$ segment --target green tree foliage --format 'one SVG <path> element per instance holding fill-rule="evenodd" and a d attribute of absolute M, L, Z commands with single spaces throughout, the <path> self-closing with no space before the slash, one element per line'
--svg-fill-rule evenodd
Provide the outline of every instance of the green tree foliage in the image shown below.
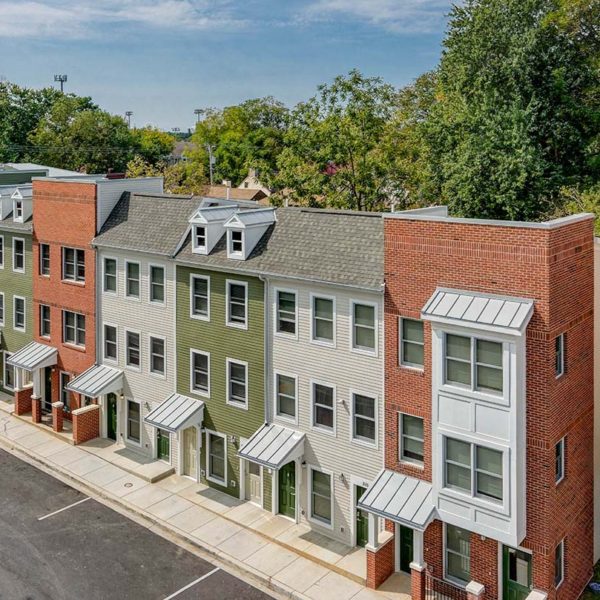
<path fill-rule="evenodd" d="M 135 153 L 143 160 L 151 164 L 156 164 L 167 159 L 174 147 L 176 141 L 173 135 L 150 126 L 141 128 L 137 128 L 132 131 L 132 135 Z"/>
<path fill-rule="evenodd" d="M 172 164 L 162 161 L 155 163 L 146 162 L 139 154 L 128 163 L 126 173 L 126 177 L 155 177 L 160 176 L 164 177 L 164 187 L 165 193 L 182 194 L 190 194 L 201 195 L 206 191 L 207 181 L 202 172 L 195 168 L 193 164 L 183 162 Z"/>

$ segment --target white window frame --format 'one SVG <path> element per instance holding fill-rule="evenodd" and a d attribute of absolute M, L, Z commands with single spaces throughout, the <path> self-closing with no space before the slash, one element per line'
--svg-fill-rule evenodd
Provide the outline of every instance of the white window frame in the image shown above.
<path fill-rule="evenodd" d="M 226 301 L 225 312 L 226 326 L 246 330 L 248 329 L 248 308 L 249 303 L 248 282 L 239 280 L 226 279 Z M 230 321 L 230 285 L 240 285 L 244 287 L 245 291 L 245 321 L 244 324 Z"/>
<path fill-rule="evenodd" d="M 15 199 L 14 204 L 14 210 L 13 221 L 19 223 L 23 223 L 24 211 L 24 201 L 21 199 Z"/>
<path fill-rule="evenodd" d="M 0 326 L 4 326 L 5 324 L 6 308 L 6 299 L 5 294 L 4 292 L 0 292 L 1 302 L 2 307 L 0 313 Z"/>
<path fill-rule="evenodd" d="M 51 260 L 51 254 L 50 250 L 51 248 L 49 243 L 40 242 L 38 246 L 38 270 L 40 277 L 50 278 Z M 44 268 L 43 251 L 41 250 L 45 247 L 48 248 L 48 272 L 47 274 L 43 272 Z"/>
<path fill-rule="evenodd" d="M 274 312 L 273 327 L 274 335 L 278 337 L 298 340 L 299 329 L 298 312 L 299 314 L 298 297 L 299 295 L 297 290 L 286 288 L 278 287 L 273 289 L 274 297 Z M 294 315 L 295 323 L 295 334 L 284 332 L 278 330 L 279 314 L 279 292 L 293 294 L 295 299 L 295 311 Z"/>
<path fill-rule="evenodd" d="M 124 340 L 125 362 L 125 367 L 130 370 L 138 372 L 141 372 L 143 363 L 142 348 L 143 345 L 141 332 L 139 330 L 129 329 L 124 329 Z M 128 343 L 128 334 L 133 334 L 138 336 L 139 343 L 138 347 L 139 357 L 139 365 L 137 366 L 129 364 Z"/>
<path fill-rule="evenodd" d="M 115 296 L 118 294 L 118 261 L 117 257 L 111 256 L 102 256 L 102 290 L 104 294 Z M 115 262 L 115 290 L 113 291 L 106 288 L 106 260 L 111 260 Z"/>
<path fill-rule="evenodd" d="M 206 437 L 206 468 L 205 472 L 207 480 L 220 486 L 224 487 L 228 487 L 228 442 L 227 435 L 213 430 L 205 429 Z M 213 435 L 224 439 L 224 480 L 221 480 L 212 476 L 210 470 L 210 436 Z"/>
<path fill-rule="evenodd" d="M 560 365 L 555 364 L 555 378 L 558 379 L 564 375 L 565 371 L 565 336 L 564 332 L 555 337 L 555 343 L 556 345 L 556 340 L 560 340 Z M 555 352 L 556 354 L 556 347 Z M 555 360 L 556 362 L 556 355 Z"/>
<path fill-rule="evenodd" d="M 151 375 L 160 379 L 166 379 L 167 373 L 167 344 L 166 337 L 164 336 L 153 334 L 148 334 L 148 370 Z M 152 340 L 159 340 L 163 342 L 163 348 L 164 352 L 163 357 L 163 367 L 164 369 L 162 373 L 157 371 L 153 370 L 152 363 L 152 359 L 153 355 L 152 350 Z"/>
<path fill-rule="evenodd" d="M 229 257 L 244 257 L 246 244 L 245 235 L 245 230 L 240 228 L 236 229 L 229 228 L 227 232 L 227 248 Z M 238 231 L 241 235 L 241 243 L 242 247 L 241 251 L 233 251 L 233 233 Z"/>
<path fill-rule="evenodd" d="M 299 403 L 298 399 L 299 393 L 298 375 L 278 370 L 273 372 L 273 414 L 276 419 L 289 423 L 298 425 L 298 417 Z M 294 380 L 295 407 L 294 409 L 295 415 L 293 418 L 287 415 L 279 413 L 278 408 L 278 377 L 281 376 L 288 377 Z"/>
<path fill-rule="evenodd" d="M 143 422 L 142 403 L 139 401 L 132 398 L 125 397 L 125 420 L 125 434 L 127 442 L 141 448 L 143 441 L 143 430 L 144 432 Z M 139 442 L 129 436 L 129 402 L 139 405 Z"/>
<path fill-rule="evenodd" d="M 61 257 L 62 261 L 61 268 L 61 281 L 72 284 L 84 285 L 86 280 L 85 273 L 86 268 L 85 261 L 85 250 L 81 248 L 66 246 L 61 246 Z M 66 278 L 66 257 L 67 251 L 73 251 L 74 263 L 73 261 L 74 274 L 74 278 Z M 78 255 L 80 251 L 83 255 L 84 279 L 78 279 L 78 264 L 79 266 Z"/>
<path fill-rule="evenodd" d="M 194 348 L 190 348 L 190 360 L 189 364 L 190 378 L 190 391 L 192 394 L 204 397 L 210 397 L 211 385 L 211 356 L 209 352 L 202 351 Z M 208 386 L 208 388 L 206 392 L 194 388 L 194 378 L 193 359 L 195 354 L 202 355 L 207 357 Z"/>
<path fill-rule="evenodd" d="M 326 469 L 318 468 L 313 465 L 308 465 L 308 513 L 307 517 L 309 521 L 327 529 L 333 530 L 335 517 L 334 512 L 335 505 L 334 500 L 334 477 L 332 472 Z M 313 516 L 313 472 L 319 472 L 329 476 L 330 480 L 330 502 L 331 522 L 328 523 L 321 519 Z"/>
<path fill-rule="evenodd" d="M 310 293 L 310 342 L 313 344 L 332 348 L 336 348 L 337 332 L 337 318 L 336 297 L 324 294 Z M 331 341 L 316 339 L 315 336 L 316 329 L 315 324 L 315 299 L 324 299 L 332 301 L 333 334 L 333 338 Z"/>
<path fill-rule="evenodd" d="M 424 324 L 423 320 L 409 317 L 404 317 L 400 316 L 398 319 L 398 341 L 399 345 L 398 349 L 399 365 L 404 368 L 417 370 L 418 371 L 424 371 L 424 364 L 421 365 L 409 362 L 404 359 L 404 351 L 403 322 L 406 321 L 422 322 L 424 332 Z M 418 344 L 418 343 L 411 340 L 407 343 Z M 422 344 L 425 348 L 425 339 Z M 445 343 L 444 345 L 444 351 L 445 349 Z"/>
<path fill-rule="evenodd" d="M 378 353 L 378 343 L 379 339 L 378 332 L 378 306 L 376 302 L 351 299 L 350 302 L 350 348 L 351 352 L 377 357 Z M 355 310 L 355 305 L 360 305 L 369 306 L 374 308 L 374 349 L 364 348 L 356 345 L 356 335 Z"/>
<path fill-rule="evenodd" d="M 18 273 L 25 273 L 26 269 L 26 255 L 25 238 L 13 237 L 12 250 L 12 271 Z M 21 242 L 23 249 L 23 269 L 15 268 L 15 260 L 16 252 L 15 247 L 17 242 Z"/>
<path fill-rule="evenodd" d="M 27 329 L 27 311 L 26 298 L 18 295 L 13 295 L 13 330 L 21 332 L 25 332 Z M 17 327 L 17 322 L 16 318 L 17 310 L 17 300 L 22 301 L 23 305 L 23 327 Z"/>
<path fill-rule="evenodd" d="M 565 538 L 562 538 L 555 548 L 555 554 L 553 558 L 553 563 L 556 567 L 556 551 L 559 547 L 561 550 L 561 571 L 560 576 L 561 574 L 560 580 L 556 583 L 556 572 L 553 579 L 554 583 L 555 589 L 558 589 L 563 583 L 565 579 Z"/>
<path fill-rule="evenodd" d="M 46 308 L 50 311 L 49 325 L 51 330 L 51 309 L 50 305 L 44 304 L 39 304 L 39 334 L 41 338 L 47 339 L 51 339 L 51 333 L 45 334 L 42 332 L 44 320 L 43 317 L 43 309 Z"/>
<path fill-rule="evenodd" d="M 337 389 L 335 385 L 321 380 L 311 379 L 310 382 L 310 401 L 311 429 L 333 437 L 337 437 Z M 316 413 L 315 406 L 315 386 L 317 385 L 327 387 L 333 390 L 333 428 L 330 429 L 322 425 L 315 424 Z"/>
<path fill-rule="evenodd" d="M 167 270 L 165 264 L 152 263 L 148 263 L 148 302 L 151 304 L 161 306 L 165 306 L 167 302 Z M 152 299 L 152 292 L 153 288 L 152 277 L 152 270 L 155 268 L 162 269 L 163 275 L 162 285 L 163 291 L 163 300 L 161 301 Z"/>
<path fill-rule="evenodd" d="M 400 411 L 398 413 L 398 431 L 399 435 L 398 444 L 398 461 L 405 464 L 410 464 L 410 465 L 423 468 L 425 460 L 425 433 L 424 424 L 425 420 L 423 418 L 413 414 Z M 403 416 L 406 416 L 420 419 L 423 423 L 423 460 L 420 461 L 406 457 L 403 457 L 403 450 L 404 446 L 403 442 L 405 435 L 403 425 Z M 413 436 L 405 436 L 409 438 Z"/>
<path fill-rule="evenodd" d="M 5 239 L 3 234 L 1 235 L 0 236 L 0 269 L 4 269 L 5 261 Z"/>
<path fill-rule="evenodd" d="M 125 286 L 124 289 L 125 298 L 132 301 L 141 302 L 142 292 L 142 272 L 141 263 L 138 261 L 129 260 L 125 260 L 124 267 Z M 137 296 L 129 294 L 128 286 L 129 282 L 128 271 L 128 266 L 132 264 L 137 264 L 138 268 L 138 285 L 139 287 Z"/>
<path fill-rule="evenodd" d="M 86 345 L 85 342 L 83 345 L 77 343 L 77 334 L 78 330 L 77 321 L 77 316 L 81 316 L 86 317 L 83 313 L 78 313 L 74 311 L 63 309 L 61 317 L 62 317 L 62 343 L 68 346 L 83 349 L 85 349 Z M 75 341 L 73 342 L 67 341 L 66 331 L 67 329 L 67 324 L 66 317 L 67 313 L 75 314 L 75 321 L 74 325 L 75 329 Z M 84 331 L 84 338 L 88 337 L 87 336 L 87 321 L 86 323 L 86 327 Z"/>
<path fill-rule="evenodd" d="M 209 322 L 210 320 L 211 306 L 210 308 L 211 300 L 211 283 L 210 276 L 201 275 L 199 274 L 191 273 L 190 276 L 190 318 Z M 207 284 L 207 315 L 194 314 L 194 284 L 195 280 L 205 280 Z"/>
<path fill-rule="evenodd" d="M 379 418 L 379 400 L 377 395 L 372 393 L 367 393 L 354 389 L 350 389 L 349 392 L 350 414 L 350 441 L 354 444 L 371 448 L 378 448 L 378 439 L 379 429 L 378 424 Z M 362 396 L 371 399 L 374 403 L 374 439 L 370 441 L 366 439 L 359 438 L 356 436 L 355 407 L 354 396 Z M 360 416 L 366 420 L 370 420 L 368 417 Z"/>
<path fill-rule="evenodd" d="M 226 404 L 244 410 L 248 410 L 249 404 L 249 372 L 248 363 L 245 361 L 230 358 L 226 358 Z M 230 395 L 230 364 L 243 365 L 245 368 L 245 403 L 243 404 L 239 402 L 231 400 Z"/>
<path fill-rule="evenodd" d="M 193 250 L 201 250 L 205 252 L 207 251 L 208 243 L 207 245 L 208 239 L 208 230 L 207 225 L 203 224 L 193 224 Z M 197 242 L 198 238 L 197 231 L 200 228 L 204 230 L 204 244 L 200 246 Z"/>
<path fill-rule="evenodd" d="M 7 368 L 13 368 L 13 381 L 15 381 L 15 368 L 7 364 L 7 359 L 11 357 L 13 353 L 6 351 L 4 351 L 3 371 L 2 376 L 3 374 L 3 379 L 2 384 L 4 388 L 10 391 L 14 391 L 14 386 L 7 386 L 6 383 L 7 378 L 6 375 Z"/>
<path fill-rule="evenodd" d="M 454 577 L 448 574 L 447 563 L 447 529 L 448 523 L 444 522 L 443 525 L 443 579 L 452 583 L 462 588 L 464 588 L 468 585 L 469 581 L 464 581 Z M 464 531 L 469 531 L 461 527 L 453 526 Z M 471 548 L 469 539 L 469 553 Z M 468 557 L 471 559 L 471 556 Z"/>
<path fill-rule="evenodd" d="M 104 361 L 116 364 L 118 363 L 119 355 L 119 345 L 118 338 L 119 334 L 118 327 L 115 323 L 103 322 L 102 327 L 102 353 Z M 112 358 L 108 357 L 106 353 L 106 327 L 111 327 L 115 329 L 115 333 L 116 357 Z"/>
<path fill-rule="evenodd" d="M 565 459 L 566 445 L 566 436 L 563 436 L 557 443 L 555 446 L 555 451 L 556 453 L 556 448 L 560 448 L 561 454 L 560 458 L 561 462 L 561 475 L 557 480 L 555 471 L 555 485 L 557 486 L 566 478 L 565 467 L 566 463 Z"/>

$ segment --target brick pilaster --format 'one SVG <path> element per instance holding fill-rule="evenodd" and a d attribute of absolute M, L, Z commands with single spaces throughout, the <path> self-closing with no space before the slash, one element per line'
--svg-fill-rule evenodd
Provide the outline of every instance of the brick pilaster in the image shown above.
<path fill-rule="evenodd" d="M 14 411 L 16 415 L 24 415 L 30 413 L 32 410 L 32 404 L 31 400 L 32 392 L 32 388 L 25 388 L 27 389 L 19 390 L 15 391 L 15 407 Z"/>
<path fill-rule="evenodd" d="M 393 536 L 375 550 L 367 548 L 367 588 L 376 589 L 394 572 L 395 562 L 395 549 L 394 538 Z"/>
<path fill-rule="evenodd" d="M 41 397 L 31 395 L 31 403 L 32 421 L 35 423 L 41 423 L 42 419 L 42 408 Z"/>
<path fill-rule="evenodd" d="M 93 404 L 86 407 L 77 409 L 72 412 L 73 432 L 73 440 L 75 445 L 80 444 L 100 436 L 100 405 Z"/>
<path fill-rule="evenodd" d="M 52 426 L 54 431 L 59 432 L 63 431 L 63 410 L 64 404 L 61 402 L 56 402 L 52 404 Z"/>
<path fill-rule="evenodd" d="M 426 583 L 425 579 L 426 575 L 426 565 L 417 565 L 411 562 L 411 596 L 412 600 L 425 600 L 426 596 Z"/>

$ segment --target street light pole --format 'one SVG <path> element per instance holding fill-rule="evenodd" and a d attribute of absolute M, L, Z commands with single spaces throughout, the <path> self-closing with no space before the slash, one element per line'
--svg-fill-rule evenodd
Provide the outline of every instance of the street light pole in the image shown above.
<path fill-rule="evenodd" d="M 65 74 L 55 74 L 54 77 L 54 81 L 60 83 L 61 93 L 64 93 L 64 83 L 67 82 L 67 75 Z"/>
<path fill-rule="evenodd" d="M 200 117 L 203 111 L 201 111 L 203 110 L 198 108 L 194 110 L 194 114 L 196 115 L 197 119 L 197 123 L 201 122 L 200 121 Z"/>
<path fill-rule="evenodd" d="M 128 122 L 128 127 L 131 128 L 131 117 L 133 114 L 133 112 L 131 111 L 126 111 L 125 114 L 126 117 Z"/>

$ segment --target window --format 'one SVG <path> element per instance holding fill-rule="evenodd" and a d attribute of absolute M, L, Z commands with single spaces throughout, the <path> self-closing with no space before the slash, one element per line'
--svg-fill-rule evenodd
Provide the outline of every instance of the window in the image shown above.
<path fill-rule="evenodd" d="M 446 532 L 445 547 L 445 577 L 462 584 L 468 584 L 471 579 L 470 574 L 470 532 L 446 523 L 445 528 Z"/>
<path fill-rule="evenodd" d="M 420 368 L 424 367 L 424 329 L 422 321 L 405 318 L 400 318 L 400 364 L 406 366 Z"/>
<path fill-rule="evenodd" d="M 140 404 L 129 399 L 127 402 L 127 439 L 136 443 L 140 443 L 140 434 L 141 430 L 140 425 Z"/>
<path fill-rule="evenodd" d="M 276 295 L 276 332 L 282 334 L 296 335 L 297 307 L 296 293 L 291 291 L 277 290 Z"/>
<path fill-rule="evenodd" d="M 24 240 L 19 238 L 13 238 L 13 271 L 25 273 Z"/>
<path fill-rule="evenodd" d="M 63 279 L 69 281 L 75 281 L 80 283 L 85 282 L 85 258 L 84 251 L 80 249 L 68 248 L 63 248 Z"/>
<path fill-rule="evenodd" d="M 313 383 L 313 426 L 321 429 L 328 430 L 333 432 L 335 428 L 334 388 L 329 386 L 317 383 Z"/>
<path fill-rule="evenodd" d="M 276 415 L 282 418 L 296 420 L 297 410 L 296 402 L 297 400 L 297 381 L 295 377 L 281 374 L 276 374 L 275 378 L 276 402 Z"/>
<path fill-rule="evenodd" d="M 451 438 L 445 438 L 445 487 L 465 492 L 470 495 L 498 502 L 503 502 L 503 457 L 502 452 Z"/>
<path fill-rule="evenodd" d="M 15 200 L 15 204 L 14 221 L 21 222 L 23 221 L 23 202 L 20 200 Z"/>
<path fill-rule="evenodd" d="M 165 339 L 151 336 L 149 339 L 150 353 L 150 371 L 151 373 L 163 376 L 165 375 Z"/>
<path fill-rule="evenodd" d="M 40 325 L 39 323 L 41 337 L 50 338 L 51 328 L 50 311 L 50 307 L 47 305 L 40 305 Z"/>
<path fill-rule="evenodd" d="M 243 232 L 239 230 L 230 230 L 230 254 L 243 254 L 243 250 L 244 246 L 243 241 Z"/>
<path fill-rule="evenodd" d="M 374 353 L 376 349 L 376 309 L 374 305 L 357 303 L 352 302 L 352 348 Z"/>
<path fill-rule="evenodd" d="M 450 334 L 446 334 L 445 341 L 445 382 L 451 384 L 490 393 L 501 394 L 503 390 L 503 368 L 502 364 L 503 352 L 501 343 Z"/>
<path fill-rule="evenodd" d="M 247 365 L 248 364 L 227 359 L 227 384 L 228 386 L 227 401 L 230 404 L 247 407 Z"/>
<path fill-rule="evenodd" d="M 69 385 L 70 378 L 69 374 L 64 372 L 60 372 L 59 379 L 59 386 L 60 400 L 63 404 L 63 408 L 66 412 L 70 412 L 70 398 L 71 394 L 67 388 L 68 383 Z"/>
<path fill-rule="evenodd" d="M 332 522 L 332 502 L 331 475 L 311 468 L 311 501 L 310 514 L 311 518 L 330 526 Z"/>
<path fill-rule="evenodd" d="M 140 298 L 140 264 L 135 262 L 126 262 L 126 297 L 138 299 Z"/>
<path fill-rule="evenodd" d="M 14 367 L 6 362 L 12 354 L 4 351 L 4 371 L 3 378 L 4 388 L 13 391 L 14 389 L 15 378 Z"/>
<path fill-rule="evenodd" d="M 103 281 L 103 288 L 104 292 L 111 293 L 117 293 L 117 260 L 113 258 L 104 258 Z"/>
<path fill-rule="evenodd" d="M 424 465 L 424 422 L 422 418 L 416 417 L 408 414 L 400 413 L 399 417 L 400 425 L 400 460 L 420 465 Z"/>
<path fill-rule="evenodd" d="M 116 326 L 105 324 L 104 327 L 104 356 L 105 360 L 114 361 L 116 362 L 118 358 L 118 351 L 117 328 Z"/>
<path fill-rule="evenodd" d="M 555 338 L 555 372 L 556 378 L 560 377 L 564 374 L 565 366 L 565 359 L 564 361 L 565 353 L 564 354 L 565 346 L 565 338 L 564 333 L 560 335 Z"/>
<path fill-rule="evenodd" d="M 68 311 L 63 311 L 63 342 L 81 347 L 85 347 L 85 316 L 80 314 Z"/>
<path fill-rule="evenodd" d="M 212 432 L 207 432 L 208 449 L 207 456 L 207 478 L 212 481 L 226 486 L 226 437 Z"/>
<path fill-rule="evenodd" d="M 0 234 L 0 268 L 4 268 L 4 236 Z"/>
<path fill-rule="evenodd" d="M 206 353 L 200 352 L 195 350 L 191 350 L 191 391 L 203 395 L 209 395 L 210 391 L 210 355 Z"/>
<path fill-rule="evenodd" d="M 566 438 L 563 437 L 555 446 L 555 481 L 557 484 L 564 479 L 565 475 L 565 446 Z"/>
<path fill-rule="evenodd" d="M 149 267 L 150 283 L 150 299 L 149 297 L 150 302 L 161 303 L 162 305 L 165 301 L 165 271 L 164 267 L 152 265 Z"/>
<path fill-rule="evenodd" d="M 554 568 L 555 572 L 554 579 L 555 587 L 558 588 L 562 583 L 564 579 L 564 564 L 565 560 L 564 553 L 564 538 L 557 546 L 555 550 L 554 564 Z"/>
<path fill-rule="evenodd" d="M 195 232 L 195 236 L 194 240 L 196 248 L 201 249 L 206 249 L 206 228 L 202 226 L 195 226 L 194 230 Z"/>
<path fill-rule="evenodd" d="M 334 343 L 335 331 L 334 304 L 334 300 L 330 298 L 318 297 L 312 297 L 312 339 L 316 341 L 332 344 Z"/>
<path fill-rule="evenodd" d="M 210 320 L 210 279 L 204 276 L 192 275 L 190 285 L 191 298 L 190 305 L 190 311 L 191 317 L 204 320 Z"/>
<path fill-rule="evenodd" d="M 353 439 L 369 443 L 374 444 L 376 440 L 376 399 L 371 397 L 366 396 L 359 394 L 352 394 L 353 410 Z"/>
<path fill-rule="evenodd" d="M 50 276 L 50 245 L 42 243 L 39 246 L 39 271 L 41 276 Z"/>
<path fill-rule="evenodd" d="M 4 292 L 0 292 L 0 325 L 4 326 L 5 322 L 5 297 Z"/>
<path fill-rule="evenodd" d="M 141 362 L 140 359 L 140 334 L 136 332 L 128 331 L 125 332 L 126 346 L 126 365 L 139 370 Z"/>
<path fill-rule="evenodd" d="M 13 329 L 20 331 L 25 331 L 26 327 L 26 315 L 25 298 L 17 296 L 14 296 L 13 299 L 14 304 L 13 307 Z"/>
<path fill-rule="evenodd" d="M 239 282 L 227 281 L 227 325 L 244 328 L 247 328 L 247 283 L 243 282 Z"/>

